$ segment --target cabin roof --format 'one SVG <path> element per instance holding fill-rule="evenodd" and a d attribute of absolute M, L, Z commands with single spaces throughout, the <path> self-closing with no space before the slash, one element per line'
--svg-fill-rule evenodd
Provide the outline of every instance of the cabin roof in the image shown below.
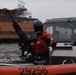
<path fill-rule="evenodd" d="M 70 17 L 68 18 L 53 18 L 49 20 L 48 20 L 44 23 L 53 23 L 66 22 L 76 22 L 76 17 Z"/>

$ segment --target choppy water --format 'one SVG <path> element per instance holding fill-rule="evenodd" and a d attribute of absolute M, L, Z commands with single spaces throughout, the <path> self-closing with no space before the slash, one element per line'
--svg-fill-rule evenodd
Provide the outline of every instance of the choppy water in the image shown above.
<path fill-rule="evenodd" d="M 2 62 L 11 61 L 9 60 L 13 61 L 17 60 L 15 61 L 20 60 L 19 56 L 20 52 L 19 47 L 17 43 L 9 44 L 1 43 L 0 46 L 0 62 Z"/>

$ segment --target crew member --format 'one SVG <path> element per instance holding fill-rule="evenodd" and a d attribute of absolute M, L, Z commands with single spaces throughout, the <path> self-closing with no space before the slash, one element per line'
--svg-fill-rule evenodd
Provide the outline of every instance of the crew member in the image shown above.
<path fill-rule="evenodd" d="M 49 60 L 49 46 L 54 47 L 56 46 L 56 40 L 52 37 L 53 36 L 47 33 L 48 32 L 43 32 L 43 26 L 42 22 L 39 21 L 35 22 L 34 27 L 35 32 L 39 32 L 38 35 L 38 40 L 36 42 L 32 42 L 31 45 L 34 51 L 33 56 L 34 59 L 36 55 L 37 57 L 37 55 L 41 57 L 41 60 L 46 60 L 46 63 L 44 64 L 48 64 Z"/>

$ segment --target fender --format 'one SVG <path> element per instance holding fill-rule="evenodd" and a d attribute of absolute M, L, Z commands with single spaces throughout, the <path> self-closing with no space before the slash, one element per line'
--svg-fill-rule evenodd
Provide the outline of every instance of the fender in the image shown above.
<path fill-rule="evenodd" d="M 76 75 L 76 64 L 67 64 L 63 65 L 51 65 L 53 66 L 49 65 L 45 66 L 46 65 L 42 65 L 38 66 L 40 65 L 34 66 L 0 66 L 0 75 Z"/>

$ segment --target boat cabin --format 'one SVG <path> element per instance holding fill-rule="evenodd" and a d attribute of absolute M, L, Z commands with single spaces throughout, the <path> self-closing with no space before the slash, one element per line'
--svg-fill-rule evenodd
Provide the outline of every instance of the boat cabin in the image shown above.
<path fill-rule="evenodd" d="M 52 58 L 51 63 L 51 64 L 55 64 L 53 65 L 58 64 L 71 63 L 69 62 L 74 63 L 76 63 L 76 17 L 71 17 L 69 18 L 56 18 L 49 20 L 47 20 L 44 24 L 44 31 L 47 31 L 49 33 L 57 40 L 57 44 L 56 48 L 52 49 L 50 56 Z"/>

